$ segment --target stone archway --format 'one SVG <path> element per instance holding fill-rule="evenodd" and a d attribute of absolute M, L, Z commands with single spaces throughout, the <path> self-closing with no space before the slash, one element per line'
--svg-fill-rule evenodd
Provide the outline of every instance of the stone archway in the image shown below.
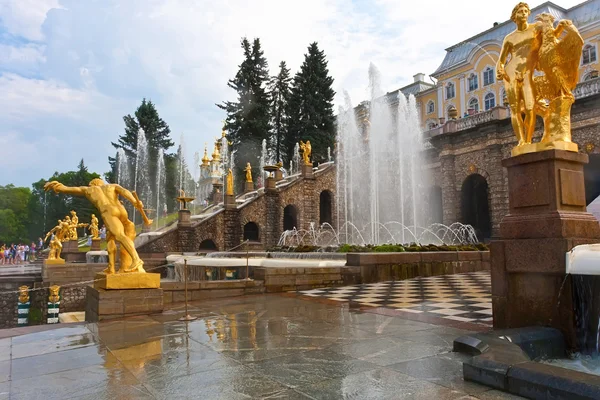
<path fill-rule="evenodd" d="M 462 184 L 461 195 L 461 222 L 473 226 L 479 240 L 482 241 L 491 238 L 491 220 L 489 202 L 489 190 L 487 181 L 481 174 L 472 174 L 467 177 Z"/>
<path fill-rule="evenodd" d="M 298 215 L 297 206 L 290 204 L 285 207 L 283 211 L 283 231 L 290 230 L 298 227 Z"/>
<path fill-rule="evenodd" d="M 259 242 L 260 240 L 259 229 L 258 225 L 254 222 L 249 222 L 244 225 L 243 230 L 243 240 L 245 241 L 247 240 L 253 242 Z"/>
<path fill-rule="evenodd" d="M 200 243 L 199 248 L 200 251 L 216 251 L 218 250 L 217 246 L 213 240 L 209 239 L 205 239 Z"/>
<path fill-rule="evenodd" d="M 333 196 L 329 190 L 325 190 L 320 193 L 319 206 L 319 224 L 327 223 L 331 225 L 333 224 L 333 208 L 332 204 L 333 200 Z"/>
<path fill-rule="evenodd" d="M 586 205 L 588 205 L 593 201 L 600 196 L 600 154 L 589 154 L 589 163 L 584 166 L 585 191 L 586 199 Z"/>

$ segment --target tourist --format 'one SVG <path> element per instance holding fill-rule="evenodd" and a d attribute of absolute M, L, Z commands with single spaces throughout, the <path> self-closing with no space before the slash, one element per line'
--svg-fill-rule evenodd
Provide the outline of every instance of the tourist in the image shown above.
<path fill-rule="evenodd" d="M 37 248 L 35 242 L 32 241 L 30 248 L 29 258 L 32 262 L 36 260 L 37 256 Z"/>
<path fill-rule="evenodd" d="M 5 262 L 5 253 L 6 247 L 3 243 L 0 247 L 0 264 L 2 264 L 2 266 Z"/>
<path fill-rule="evenodd" d="M 106 240 L 106 229 L 105 225 L 103 225 L 100 231 L 100 237 L 102 240 Z"/>
<path fill-rule="evenodd" d="M 41 254 L 42 249 L 43 251 L 43 246 L 44 242 L 42 238 L 40 236 L 38 239 L 38 250 Z"/>
<path fill-rule="evenodd" d="M 30 248 L 29 245 L 24 245 L 23 248 L 23 261 L 27 262 L 29 259 Z"/>

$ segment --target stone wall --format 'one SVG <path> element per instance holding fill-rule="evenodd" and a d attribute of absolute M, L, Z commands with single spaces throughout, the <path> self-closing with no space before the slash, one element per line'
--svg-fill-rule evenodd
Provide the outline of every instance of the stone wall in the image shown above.
<path fill-rule="evenodd" d="M 232 281 L 210 281 L 188 282 L 188 289 L 187 293 L 188 301 L 199 300 L 204 300 L 227 297 L 232 297 L 251 294 L 257 294 L 264 293 L 263 281 L 230 280 Z M 163 292 L 163 298 L 164 304 L 177 303 L 185 301 L 185 284 L 177 282 L 164 282 L 160 285 Z"/>
<path fill-rule="evenodd" d="M 465 251 L 463 252 L 430 252 L 380 253 L 348 253 L 347 258 L 347 267 L 359 267 L 360 281 L 362 284 L 393 280 L 401 280 L 422 277 L 490 270 L 490 251 Z"/>
<path fill-rule="evenodd" d="M 245 225 L 250 222 L 258 224 L 260 243 L 252 243 L 252 249 L 266 248 L 276 245 L 283 231 L 283 211 L 286 206 L 293 205 L 297 211 L 297 229 L 308 229 L 312 222 L 319 226 L 320 206 L 320 196 L 322 191 L 329 191 L 331 195 L 332 225 L 336 225 L 336 193 L 335 184 L 336 178 L 335 167 L 331 165 L 326 165 L 321 169 L 317 169 L 312 177 L 300 178 L 274 190 L 266 190 L 247 203 L 234 209 L 223 210 L 203 221 L 193 221 L 190 227 L 178 226 L 160 236 L 138 246 L 137 250 L 145 260 L 148 254 L 165 254 L 169 252 L 199 252 L 200 243 L 205 240 L 212 240 L 219 251 L 226 251 L 240 245 L 243 241 L 243 230 Z"/>
<path fill-rule="evenodd" d="M 428 163 L 434 182 L 440 182 L 443 204 L 443 223 L 447 225 L 464 219 L 461 213 L 461 194 L 463 184 L 469 175 L 480 174 L 488 182 L 488 198 L 493 237 L 499 233 L 499 224 L 508 212 L 508 179 L 506 170 L 501 165 L 502 159 L 509 158 L 516 141 L 509 118 L 495 119 L 476 125 L 469 129 L 451 133 L 436 132 L 429 140 L 433 148 L 428 153 Z M 572 109 L 572 131 L 573 141 L 579 144 L 580 152 L 586 152 L 590 154 L 600 154 L 600 96 L 591 96 L 577 101 Z M 543 124 L 539 117 L 533 141 L 538 141 L 543 133 Z"/>

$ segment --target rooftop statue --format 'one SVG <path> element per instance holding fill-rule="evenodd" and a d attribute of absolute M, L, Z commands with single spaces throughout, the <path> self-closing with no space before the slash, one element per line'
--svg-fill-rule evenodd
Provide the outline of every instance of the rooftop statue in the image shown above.
<path fill-rule="evenodd" d="M 577 145 L 571 141 L 570 110 L 575 98 L 571 92 L 577 84 L 579 65 L 582 53 L 583 40 L 572 22 L 568 20 L 562 20 L 554 27 L 554 17 L 546 12 L 538 15 L 535 23 L 529 24 L 528 19 L 530 12 L 529 6 L 522 2 L 514 7 L 510 18 L 518 27 L 505 37 L 497 67 L 497 78 L 504 81 L 507 99 L 510 107 L 512 124 L 518 143 L 512 152 L 513 156 L 526 153 L 554 149 L 577 151 Z M 544 133 L 540 143 L 532 143 L 536 120 L 536 114 L 542 116 L 544 123 Z M 534 76 L 534 71 L 543 72 L 542 76 Z"/>
<path fill-rule="evenodd" d="M 128 218 L 127 211 L 119 199 L 119 195 L 130 201 L 144 216 L 143 203 L 128 190 L 117 184 L 107 184 L 99 178 L 94 178 L 88 186 L 76 187 L 68 187 L 57 181 L 48 182 L 44 186 L 45 191 L 52 190 L 57 193 L 62 193 L 77 196 L 85 196 L 100 212 L 108 231 L 107 236 L 108 268 L 104 271 L 108 274 L 114 274 L 117 247 L 115 241 L 120 243 L 121 247 L 120 259 L 121 263 L 119 273 L 136 272 L 144 272 L 143 263 L 136 250 L 133 242 L 136 235 L 134 224 Z"/>
<path fill-rule="evenodd" d="M 303 160 L 305 165 L 310 165 L 312 164 L 310 160 L 310 159 L 312 152 L 310 141 L 308 141 L 305 143 L 301 141 L 300 142 L 300 148 L 302 152 L 302 154 Z"/>

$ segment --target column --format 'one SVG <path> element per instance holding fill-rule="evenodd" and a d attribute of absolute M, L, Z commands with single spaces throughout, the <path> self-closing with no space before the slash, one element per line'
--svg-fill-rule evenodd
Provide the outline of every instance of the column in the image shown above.
<path fill-rule="evenodd" d="M 459 117 L 462 117 L 466 111 L 467 110 L 466 105 L 466 90 L 465 79 L 465 75 L 463 74 L 464 75 L 460 75 L 460 104 Z"/>
<path fill-rule="evenodd" d="M 438 118 L 440 118 L 444 117 L 443 95 L 443 84 L 440 82 L 438 82 L 438 93 L 437 100 Z"/>
<path fill-rule="evenodd" d="M 442 192 L 443 214 L 443 223 L 448 226 L 455 222 L 457 222 L 459 213 L 457 211 L 460 206 L 457 194 L 455 172 L 454 159 L 454 155 L 440 155 L 442 179 Z"/>

